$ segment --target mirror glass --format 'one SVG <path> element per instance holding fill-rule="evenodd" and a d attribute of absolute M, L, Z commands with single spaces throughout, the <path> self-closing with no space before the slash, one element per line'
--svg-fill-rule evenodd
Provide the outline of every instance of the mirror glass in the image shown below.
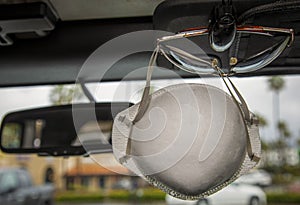
<path fill-rule="evenodd" d="M 4 152 L 13 153 L 37 153 L 41 155 L 52 155 L 56 156 L 67 155 L 81 155 L 87 153 L 102 153 L 111 152 L 111 134 L 113 119 L 117 113 L 129 107 L 131 103 L 89 103 L 85 104 L 66 105 L 41 108 L 15 112 L 7 114 L 2 121 L 1 130 L 1 148 Z"/>
<path fill-rule="evenodd" d="M 18 123 L 6 123 L 3 128 L 2 139 L 2 143 L 4 147 L 9 148 L 19 148 L 21 145 L 22 126 Z"/>

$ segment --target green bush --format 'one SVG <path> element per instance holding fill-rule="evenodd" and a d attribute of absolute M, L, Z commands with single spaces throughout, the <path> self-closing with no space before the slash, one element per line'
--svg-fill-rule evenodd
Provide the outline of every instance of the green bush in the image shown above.
<path fill-rule="evenodd" d="M 130 200 L 134 195 L 128 191 L 124 190 L 111 190 L 113 191 L 109 191 L 105 196 L 106 199 L 117 200 L 123 201 Z"/>
<path fill-rule="evenodd" d="M 157 201 L 164 201 L 165 197 L 165 193 L 157 189 L 151 188 L 138 190 L 136 192 L 132 192 L 124 190 L 112 190 L 106 193 L 98 192 L 92 192 L 74 191 L 60 192 L 56 194 L 56 202 L 86 202 L 91 203 L 91 202 L 114 201 L 138 201 L 142 202 L 147 201 L 147 202 L 152 201 L 152 202 Z M 268 203 L 273 204 L 300 204 L 300 193 L 267 193 L 267 197 Z"/>
<path fill-rule="evenodd" d="M 152 188 L 148 188 L 150 189 L 141 190 L 143 191 L 143 193 L 142 197 L 139 198 L 143 198 L 141 199 L 149 201 L 164 200 L 165 198 L 165 196 L 166 194 L 160 190 Z"/>
<path fill-rule="evenodd" d="M 268 193 L 267 196 L 268 203 L 277 203 L 275 204 L 282 203 L 286 204 L 289 203 L 296 204 L 300 204 L 300 193 Z"/>
<path fill-rule="evenodd" d="M 73 191 L 67 191 L 69 192 L 65 192 L 57 193 L 55 197 L 55 200 L 59 202 L 98 202 L 103 200 L 104 198 L 104 196 L 100 193 L 79 192 Z"/>
<path fill-rule="evenodd" d="M 56 194 L 56 198 L 55 196 L 57 202 L 100 202 L 104 200 L 107 201 L 163 201 L 165 197 L 165 193 L 159 190 L 152 188 L 148 188 L 150 189 L 143 189 L 132 192 L 124 190 L 112 190 L 108 192 L 104 193 L 98 192 L 94 192 L 74 191 L 60 192 Z"/>

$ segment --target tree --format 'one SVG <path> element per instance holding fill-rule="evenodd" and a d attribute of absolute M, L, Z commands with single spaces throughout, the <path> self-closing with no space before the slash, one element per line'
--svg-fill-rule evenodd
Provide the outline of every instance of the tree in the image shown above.
<path fill-rule="evenodd" d="M 281 138 L 284 140 L 288 139 L 291 135 L 291 134 L 285 122 L 283 121 L 279 121 L 277 127 L 279 131 L 280 135 L 280 139 Z"/>
<path fill-rule="evenodd" d="M 278 76 L 274 76 L 268 79 L 268 80 L 270 91 L 271 89 L 274 93 L 273 94 L 273 118 L 275 121 L 275 125 L 277 125 L 280 120 L 280 102 L 279 95 L 280 91 L 284 88 L 285 84 L 284 80 L 282 77 Z"/>
<path fill-rule="evenodd" d="M 258 118 L 259 122 L 259 126 L 262 127 L 266 127 L 268 124 L 268 122 L 265 117 L 261 115 L 256 113 L 255 116 Z"/>
<path fill-rule="evenodd" d="M 286 151 L 289 146 L 288 141 L 289 137 L 290 139 L 291 134 L 285 122 L 283 121 L 279 121 L 277 125 L 277 126 L 279 133 L 279 138 L 277 144 L 278 149 L 279 147 L 279 152 L 281 155 L 280 159 L 281 163 L 282 166 L 286 166 L 287 157 L 286 155 Z"/>
<path fill-rule="evenodd" d="M 278 159 L 281 164 L 284 165 L 285 161 L 284 157 L 284 153 L 285 145 L 286 145 L 283 133 L 286 126 L 281 123 L 280 122 L 280 100 L 279 96 L 280 92 L 284 87 L 285 83 L 283 78 L 279 76 L 274 76 L 268 79 L 268 81 L 270 90 L 273 91 L 273 120 L 275 121 L 274 126 L 276 137 L 278 137 L 277 142 L 275 143 L 277 150 L 278 148 L 278 153 L 280 153 L 280 158 Z"/>
<path fill-rule="evenodd" d="M 299 134 L 297 139 L 297 144 L 300 152 L 300 130 L 299 130 Z M 299 153 L 300 154 L 300 153 Z M 300 156 L 300 155 L 299 155 Z"/>
<path fill-rule="evenodd" d="M 55 105 L 71 104 L 73 100 L 80 99 L 84 96 L 82 92 L 80 87 L 77 85 L 68 86 L 66 85 L 57 85 L 50 91 L 50 95 L 49 97 L 51 102 Z"/>
<path fill-rule="evenodd" d="M 82 98 L 84 95 L 79 85 L 57 85 L 50 91 L 50 95 L 49 97 L 51 102 L 55 105 L 71 104 L 74 101 L 72 100 L 77 100 Z M 77 171 L 77 175 L 79 174 L 81 161 L 79 157 L 75 157 L 75 162 Z M 64 161 L 62 161 L 62 167 L 64 170 L 65 166 Z M 76 178 L 78 181 L 78 176 Z"/>
<path fill-rule="evenodd" d="M 256 113 L 255 115 L 258 119 L 259 123 L 259 127 L 260 127 L 262 128 L 267 126 L 268 124 L 268 123 L 265 117 L 261 115 Z M 263 150 L 267 150 L 268 148 L 268 146 L 266 142 L 262 141 L 262 146 Z"/>

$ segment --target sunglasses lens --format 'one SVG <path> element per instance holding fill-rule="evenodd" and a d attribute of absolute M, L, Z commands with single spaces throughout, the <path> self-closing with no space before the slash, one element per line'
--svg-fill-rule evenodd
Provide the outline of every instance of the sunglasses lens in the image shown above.
<path fill-rule="evenodd" d="M 285 37 L 271 39 L 267 39 L 267 40 L 271 40 L 274 42 L 268 47 L 260 50 L 255 47 L 252 43 L 248 42 L 249 45 L 253 45 L 250 47 L 248 47 L 248 52 L 238 52 L 237 59 L 238 59 L 238 63 L 231 69 L 232 72 L 237 73 L 241 73 L 252 72 L 260 69 L 266 66 L 275 60 L 284 50 L 288 45 L 289 41 L 290 43 L 291 37 L 287 36 Z"/>
<path fill-rule="evenodd" d="M 208 33 L 201 35 L 190 35 L 193 37 L 185 38 L 178 38 L 171 40 L 160 42 L 160 51 L 168 61 L 177 67 L 188 72 L 198 74 L 216 74 L 215 65 L 223 69 L 224 73 L 244 73 L 256 71 L 266 66 L 272 62 L 282 53 L 292 40 L 292 36 L 288 33 L 280 32 L 271 32 L 238 30 L 235 39 L 230 48 L 223 52 L 218 52 L 212 49 L 209 41 L 208 40 Z"/>
<path fill-rule="evenodd" d="M 192 54 L 178 48 L 171 46 L 164 46 L 161 52 L 165 57 L 167 59 L 173 64 L 181 69 L 191 73 L 202 74 L 213 74 L 216 72 L 215 71 L 212 67 L 212 63 L 213 59 L 206 55 Z"/>

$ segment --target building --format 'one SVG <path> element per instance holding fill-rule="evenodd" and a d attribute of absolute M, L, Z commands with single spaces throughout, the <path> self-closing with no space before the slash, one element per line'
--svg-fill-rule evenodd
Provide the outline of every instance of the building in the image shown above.
<path fill-rule="evenodd" d="M 97 164 L 82 164 L 78 167 L 74 167 L 67 171 L 64 177 L 65 178 L 66 188 L 69 190 L 76 189 L 85 189 L 89 191 L 105 190 L 118 189 L 126 189 L 130 190 L 141 186 L 142 184 L 138 177 L 130 176 L 129 172 L 126 168 L 120 167 L 122 166 L 112 168 L 114 171 L 103 167 Z M 124 175 L 119 172 L 127 173 Z"/>
<path fill-rule="evenodd" d="M 88 191 L 106 190 L 115 189 L 133 189 L 137 187 L 149 186 L 143 179 L 133 176 L 126 168 L 121 166 L 114 158 L 112 154 L 100 154 L 92 158 L 74 157 L 65 158 L 61 157 L 42 157 L 32 154 L 28 155 L 20 154 L 5 154 L 0 152 L 0 167 L 22 167 L 27 169 L 31 175 L 33 180 L 36 185 L 39 185 L 50 182 L 55 184 L 57 190 L 63 190 L 84 189 Z"/>
<path fill-rule="evenodd" d="M 21 167 L 27 169 L 31 175 L 34 183 L 38 185 L 43 184 L 49 182 L 53 182 L 58 189 L 63 189 L 63 172 L 64 174 L 63 165 L 64 159 L 62 158 L 44 157 L 40 157 L 36 155 L 28 154 L 29 155 L 19 154 L 5 154 L 0 151 L 0 167 Z"/>

